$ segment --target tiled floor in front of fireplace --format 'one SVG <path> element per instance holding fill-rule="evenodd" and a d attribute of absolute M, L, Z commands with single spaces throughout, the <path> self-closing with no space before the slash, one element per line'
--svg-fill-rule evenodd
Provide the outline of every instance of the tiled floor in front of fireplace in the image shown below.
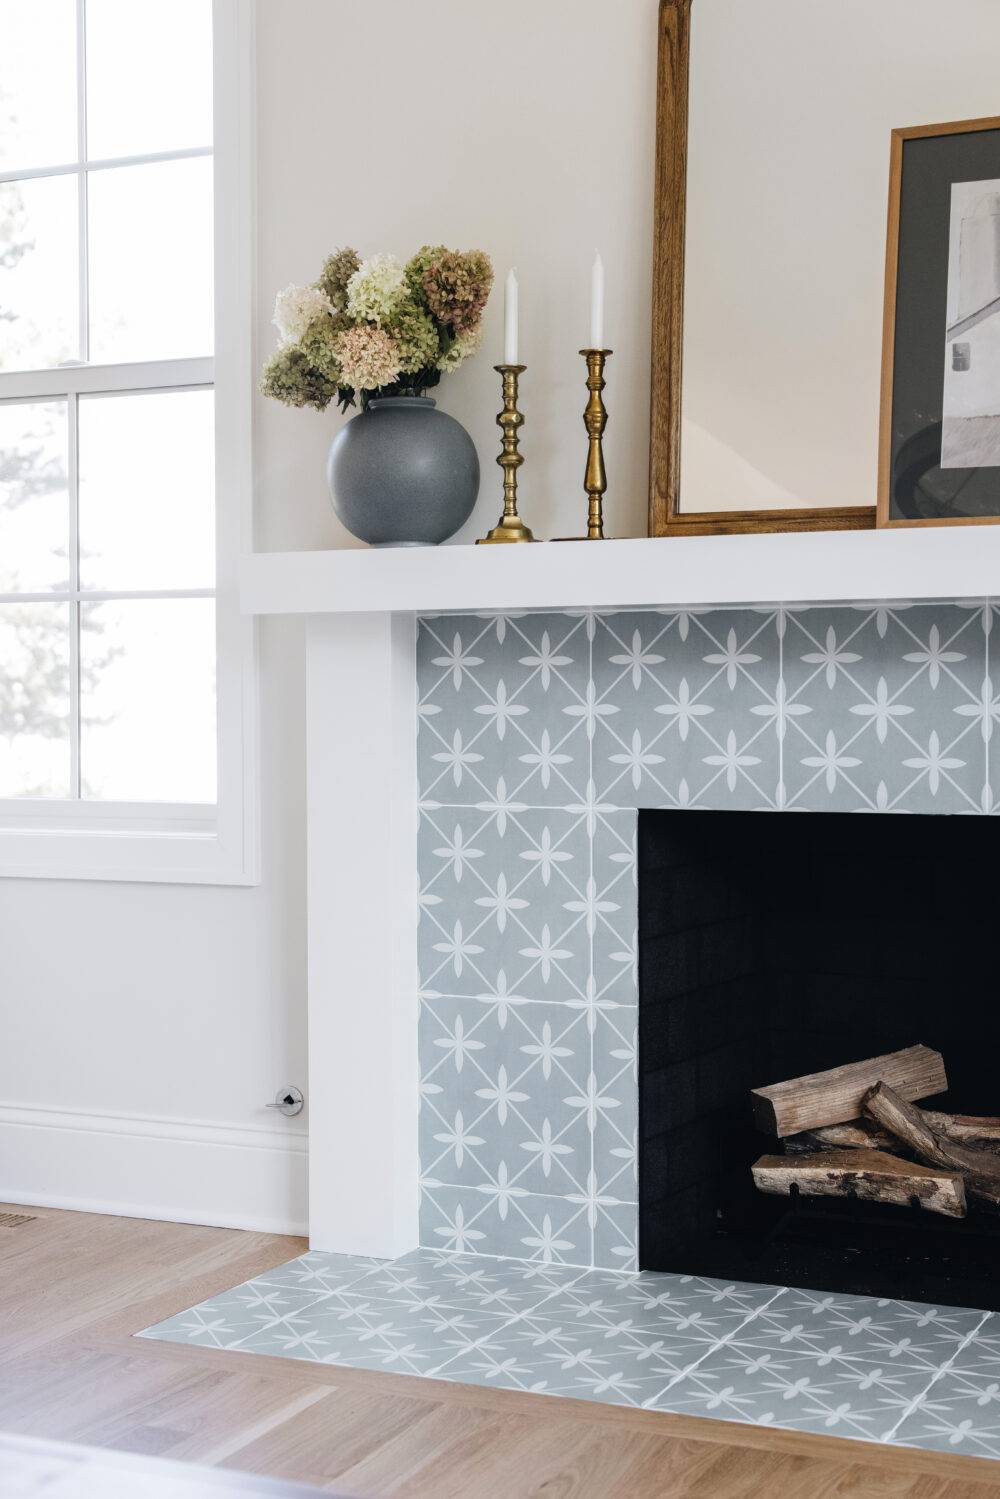
<path fill-rule="evenodd" d="M 847 1437 L 1000 1459 L 1000 1316 L 986 1312 L 647 1272 L 628 1274 L 419 1250 L 390 1263 L 314 1251 L 141 1332 L 141 1337 L 421 1376 Z"/>

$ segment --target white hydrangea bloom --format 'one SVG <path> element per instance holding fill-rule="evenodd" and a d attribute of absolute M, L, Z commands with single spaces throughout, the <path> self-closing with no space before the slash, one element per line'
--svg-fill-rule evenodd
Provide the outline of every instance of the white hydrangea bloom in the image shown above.
<path fill-rule="evenodd" d="M 304 335 L 312 323 L 323 313 L 333 313 L 333 306 L 327 294 L 315 286 L 299 287 L 291 284 L 276 296 L 273 322 L 279 331 L 283 342 L 287 344 L 298 342 Z"/>
<path fill-rule="evenodd" d="M 363 262 L 347 282 L 347 311 L 355 320 L 372 322 L 379 326 L 392 317 L 407 291 L 404 267 L 397 257 L 388 254 L 373 256 Z"/>

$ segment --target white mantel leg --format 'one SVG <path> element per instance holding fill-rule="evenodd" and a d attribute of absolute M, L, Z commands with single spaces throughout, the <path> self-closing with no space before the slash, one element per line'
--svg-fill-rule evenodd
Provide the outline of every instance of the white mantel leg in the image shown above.
<path fill-rule="evenodd" d="M 418 1242 L 417 1060 L 415 619 L 412 615 L 370 614 L 310 617 L 307 628 L 308 1010 L 309 1031 L 310 1237 L 312 1248 L 391 1258 L 411 1250 Z"/>

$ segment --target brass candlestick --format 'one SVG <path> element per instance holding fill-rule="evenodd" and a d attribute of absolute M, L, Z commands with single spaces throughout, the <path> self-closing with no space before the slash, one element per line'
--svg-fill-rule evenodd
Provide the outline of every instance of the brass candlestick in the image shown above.
<path fill-rule="evenodd" d="M 477 544 L 531 542 L 535 539 L 531 531 L 522 521 L 517 511 L 517 471 L 524 461 L 519 451 L 518 435 L 524 419 L 517 406 L 518 378 L 527 366 L 502 364 L 494 367 L 502 377 L 503 407 L 496 420 L 503 433 L 502 450 L 496 461 L 503 468 L 503 512 L 499 522 L 485 537 L 478 540 Z"/>
<path fill-rule="evenodd" d="M 607 488 L 607 481 L 602 442 L 607 422 L 607 413 L 602 397 L 605 386 L 604 371 L 606 360 L 611 356 L 612 350 L 588 348 L 580 351 L 587 364 L 587 387 L 590 394 L 583 418 L 589 439 L 589 445 L 584 484 L 588 497 L 587 540 L 604 539 L 603 510 L 603 497 Z"/>

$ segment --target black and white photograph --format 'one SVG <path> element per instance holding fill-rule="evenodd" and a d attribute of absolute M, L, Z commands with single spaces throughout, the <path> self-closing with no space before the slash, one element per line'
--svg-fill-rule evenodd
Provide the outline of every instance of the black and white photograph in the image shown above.
<path fill-rule="evenodd" d="M 1000 522 L 1000 120 L 989 118 L 894 130 L 892 134 L 884 325 L 878 519 L 880 527 Z"/>
<path fill-rule="evenodd" d="M 948 283 L 948 320 L 943 411 L 941 468 L 949 469 L 1000 467 L 1000 178 L 984 181 L 954 183 L 952 190 Z"/>

